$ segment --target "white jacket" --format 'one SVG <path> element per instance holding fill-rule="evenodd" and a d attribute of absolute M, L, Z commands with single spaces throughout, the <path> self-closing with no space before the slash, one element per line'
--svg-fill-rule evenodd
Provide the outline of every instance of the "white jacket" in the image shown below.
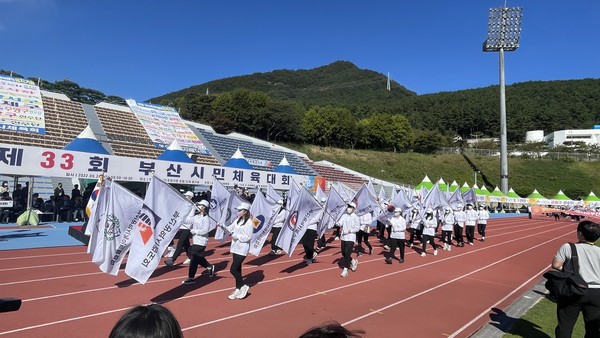
<path fill-rule="evenodd" d="M 490 217 L 489 213 L 486 209 L 482 209 L 478 211 L 478 224 L 487 224 L 487 222 Z"/>
<path fill-rule="evenodd" d="M 250 248 L 250 241 L 252 237 L 253 231 L 253 222 L 250 217 L 245 223 L 239 224 L 238 223 L 239 218 L 236 218 L 233 223 L 232 223 L 226 228 L 231 234 L 233 240 L 231 244 L 230 251 L 231 253 L 240 255 L 247 256 Z"/>
<path fill-rule="evenodd" d="M 475 226 L 477 221 L 478 221 L 478 213 L 476 210 L 472 209 L 467 209 L 465 212 L 466 216 L 466 220 L 465 224 L 468 226 Z"/>
<path fill-rule="evenodd" d="M 400 217 L 392 217 L 389 221 L 389 223 L 391 227 L 390 238 L 397 239 L 405 239 L 406 221 L 402 216 L 398 216 Z"/>
<path fill-rule="evenodd" d="M 465 227 L 466 215 L 465 211 L 461 210 L 459 210 L 454 212 L 455 223 L 461 227 Z"/>
<path fill-rule="evenodd" d="M 192 208 L 190 212 L 182 222 L 180 225 L 179 229 L 184 230 L 190 230 L 193 226 L 193 218 L 195 214 L 196 210 L 196 208 Z"/>
<path fill-rule="evenodd" d="M 361 230 L 366 233 L 369 233 L 370 231 L 370 226 L 373 220 L 373 218 L 371 214 L 369 213 L 367 213 L 359 217 L 360 221 L 360 230 Z"/>
<path fill-rule="evenodd" d="M 434 215 L 431 219 L 427 219 L 427 217 L 423 218 L 423 235 L 435 236 L 435 234 L 437 226 L 437 219 Z"/>
<path fill-rule="evenodd" d="M 283 209 L 279 211 L 273 222 L 273 228 L 281 228 L 286 220 L 287 212 L 285 209 Z"/>
<path fill-rule="evenodd" d="M 360 220 L 358 216 L 354 212 L 350 214 L 345 212 L 341 217 L 338 223 L 340 225 L 341 233 L 341 241 L 349 241 L 356 242 L 356 234 L 360 229 Z"/>
<path fill-rule="evenodd" d="M 210 220 L 208 216 L 197 214 L 192 219 L 192 224 L 191 232 L 193 236 L 192 239 L 192 244 L 197 245 L 206 246 L 208 241 L 208 235 L 211 229 L 210 224 Z"/>
<path fill-rule="evenodd" d="M 444 214 L 443 219 L 442 231 L 451 231 L 453 230 L 453 226 L 455 222 L 455 218 L 453 213 L 451 212 L 447 213 L 449 214 Z"/>

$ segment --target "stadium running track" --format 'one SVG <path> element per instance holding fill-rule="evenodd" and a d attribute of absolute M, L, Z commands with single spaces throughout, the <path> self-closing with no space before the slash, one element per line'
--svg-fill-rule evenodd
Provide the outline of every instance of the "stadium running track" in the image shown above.
<path fill-rule="evenodd" d="M 181 281 L 187 277 L 187 265 L 167 267 L 161 263 L 145 286 L 138 284 L 121 271 L 118 276 L 105 275 L 93 264 L 84 246 L 0 251 L 0 297 L 15 297 L 24 300 L 21 309 L 16 312 L 0 313 L 0 337 L 106 337 L 117 320 L 133 305 L 157 302 L 169 308 L 178 319 L 186 337 L 297 337 L 308 328 L 332 320 L 338 321 L 349 328 L 366 330 L 366 337 L 468 337 L 491 320 L 489 316 L 505 309 L 540 279 L 561 244 L 575 240 L 576 223 L 565 220 L 559 221 L 543 217 L 497 218 L 490 221 L 485 242 L 476 242 L 474 246 L 454 247 L 451 252 L 440 250 L 436 257 L 429 246 L 427 257 L 420 257 L 416 251 L 406 248 L 405 264 L 385 264 L 381 245 L 374 235 L 369 238 L 374 247 L 373 255 L 360 256 L 357 271 L 342 279 L 337 262 L 341 256 L 339 241 L 329 242 L 329 248 L 321 252 L 313 265 L 305 266 L 302 261 L 303 250 L 299 246 L 292 257 L 267 255 L 269 246 L 264 247 L 259 257 L 247 256 L 242 272 L 251 286 L 247 299 L 227 300 L 235 282 L 228 271 L 231 258 L 227 245 L 211 240 L 207 249 L 209 262 L 216 264 L 218 271 L 214 279 L 203 273 L 194 285 L 182 285 Z"/>

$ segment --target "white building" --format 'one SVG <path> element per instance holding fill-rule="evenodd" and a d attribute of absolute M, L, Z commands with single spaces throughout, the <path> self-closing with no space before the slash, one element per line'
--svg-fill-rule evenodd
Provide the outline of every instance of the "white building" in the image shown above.
<path fill-rule="evenodd" d="M 552 148 L 565 143 L 578 142 L 583 142 L 589 145 L 600 145 L 600 126 L 596 130 L 596 125 L 594 129 L 566 130 L 556 131 L 543 137 L 543 140 L 547 143 L 550 148 Z"/>

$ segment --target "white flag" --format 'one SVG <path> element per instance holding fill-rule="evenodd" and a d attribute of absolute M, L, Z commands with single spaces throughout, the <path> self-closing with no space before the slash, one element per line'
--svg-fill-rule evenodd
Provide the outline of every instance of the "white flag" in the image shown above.
<path fill-rule="evenodd" d="M 448 201 L 449 204 L 452 208 L 454 210 L 458 204 L 464 204 L 464 202 L 460 189 L 457 189 L 449 196 Z"/>
<path fill-rule="evenodd" d="M 378 197 L 379 201 L 377 201 L 381 204 L 386 203 L 387 201 L 387 196 L 383 185 L 382 184 Z M 395 188 L 391 188 L 394 190 L 395 190 Z"/>
<path fill-rule="evenodd" d="M 462 197 L 464 201 L 464 203 L 469 203 L 473 205 L 477 205 L 477 196 L 475 192 L 474 188 L 472 188 L 462 194 Z"/>
<path fill-rule="evenodd" d="M 230 193 L 222 184 L 219 180 L 213 179 L 211 194 L 209 218 L 211 226 L 211 230 L 215 228 L 217 222 L 221 219 L 222 215 L 227 213 L 227 204 L 229 200 Z M 221 229 L 221 237 L 223 231 Z M 219 232 L 219 229 L 216 230 Z"/>
<path fill-rule="evenodd" d="M 290 213 L 282 228 L 276 243 L 277 246 L 282 248 L 290 257 L 304 234 L 310 221 L 313 220 L 322 209 L 318 202 L 315 199 L 306 189 L 302 188 L 294 206 L 290 209 Z"/>
<path fill-rule="evenodd" d="M 103 180 L 102 177 L 98 180 L 86 205 L 86 213 L 88 217 L 88 222 L 85 231 L 85 235 L 91 236 L 92 228 L 90 225 L 93 217 L 95 217 L 96 211 L 96 205 L 101 193 Z M 95 218 L 93 221 L 96 222 Z"/>
<path fill-rule="evenodd" d="M 219 224 L 226 226 L 230 225 L 234 221 L 236 217 L 237 210 L 235 208 L 242 203 L 248 203 L 248 201 L 238 196 L 235 192 L 231 192 L 228 199 L 223 212 L 219 220 Z M 215 234 L 215 239 L 223 241 L 229 236 L 229 232 L 228 232 L 222 227 L 217 227 Z"/>
<path fill-rule="evenodd" d="M 296 202 L 300 195 L 301 189 L 304 189 L 296 183 L 293 179 L 291 179 L 292 183 L 289 192 L 286 208 L 289 210 Z"/>
<path fill-rule="evenodd" d="M 423 201 L 423 208 L 429 208 L 440 211 L 445 207 L 449 205 L 446 199 L 446 196 L 444 192 L 440 192 L 439 188 L 439 184 L 436 182 L 433 187 L 428 193 Z"/>
<path fill-rule="evenodd" d="M 315 195 L 316 200 L 320 202 L 322 199 L 323 198 L 327 198 L 327 196 L 324 192 L 320 185 L 318 183 L 317 185 Z"/>
<path fill-rule="evenodd" d="M 278 201 L 283 199 L 281 195 L 275 190 L 271 184 L 269 184 L 267 189 L 266 196 L 267 200 L 270 202 L 276 203 Z"/>
<path fill-rule="evenodd" d="M 97 235 L 95 239 L 95 250 L 93 254 L 92 261 L 99 266 L 100 270 L 111 275 L 117 275 L 122 261 L 129 250 L 132 242 L 132 237 L 133 233 L 136 229 L 136 222 L 138 214 L 143 205 L 143 200 L 122 186 L 115 182 L 106 181 L 101 196 L 99 206 L 103 207 L 103 212 L 95 226 Z"/>
<path fill-rule="evenodd" d="M 195 206 L 175 189 L 154 175 L 150 182 L 143 205 L 138 215 L 136 225 L 133 231 L 131 248 L 125 271 L 131 277 L 144 284 L 159 264 L 162 254 L 177 232 L 181 223 L 190 213 Z"/>
<path fill-rule="evenodd" d="M 369 189 L 368 185 L 364 184 L 358 191 L 354 197 L 353 201 L 356 205 L 355 212 L 357 216 L 362 216 L 375 210 L 379 207 L 375 196 Z"/>
<path fill-rule="evenodd" d="M 325 210 L 324 215 L 319 222 L 317 229 L 318 237 L 321 237 L 326 230 L 328 228 L 332 227 L 339 219 L 347 206 L 347 202 L 343 199 L 336 189 L 332 187 L 329 194 L 327 201 L 325 205 Z"/>
<path fill-rule="evenodd" d="M 374 186 L 371 180 L 369 178 L 368 184 L 367 182 L 367 187 L 369 191 L 370 191 L 373 196 L 377 196 L 377 194 L 376 194 Z"/>
<path fill-rule="evenodd" d="M 254 228 L 252 237 L 250 241 L 250 253 L 258 256 L 271 230 L 274 221 L 280 208 L 280 205 L 275 203 L 270 203 L 261 192 L 257 193 L 249 211 L 250 211 Z"/>

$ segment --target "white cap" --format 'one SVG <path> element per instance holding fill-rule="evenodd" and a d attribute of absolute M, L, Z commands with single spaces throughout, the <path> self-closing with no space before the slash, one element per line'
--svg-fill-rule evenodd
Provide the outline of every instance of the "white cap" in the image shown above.
<path fill-rule="evenodd" d="M 283 199 L 279 199 L 277 202 L 278 205 L 283 205 Z"/>
<path fill-rule="evenodd" d="M 325 203 L 327 200 L 327 198 L 326 197 L 322 197 L 320 200 L 321 203 Z"/>
<path fill-rule="evenodd" d="M 250 208 L 250 204 L 245 202 L 243 202 L 234 209 L 239 210 L 249 210 Z"/>
<path fill-rule="evenodd" d="M 209 207 L 209 202 L 205 200 L 203 200 L 197 203 L 198 206 L 202 205 L 206 207 Z"/>
<path fill-rule="evenodd" d="M 433 213 L 433 209 L 431 208 L 427 208 L 426 211 L 428 213 Z"/>
<path fill-rule="evenodd" d="M 184 196 L 191 197 L 195 196 L 194 195 L 194 193 L 190 191 L 188 191 L 184 193 Z"/>
<path fill-rule="evenodd" d="M 444 209 L 448 211 L 449 211 L 453 209 L 449 206 L 448 206 Z"/>
<path fill-rule="evenodd" d="M 354 202 L 350 202 L 349 204 L 348 202 L 348 206 L 354 208 L 356 208 L 356 204 Z"/>

